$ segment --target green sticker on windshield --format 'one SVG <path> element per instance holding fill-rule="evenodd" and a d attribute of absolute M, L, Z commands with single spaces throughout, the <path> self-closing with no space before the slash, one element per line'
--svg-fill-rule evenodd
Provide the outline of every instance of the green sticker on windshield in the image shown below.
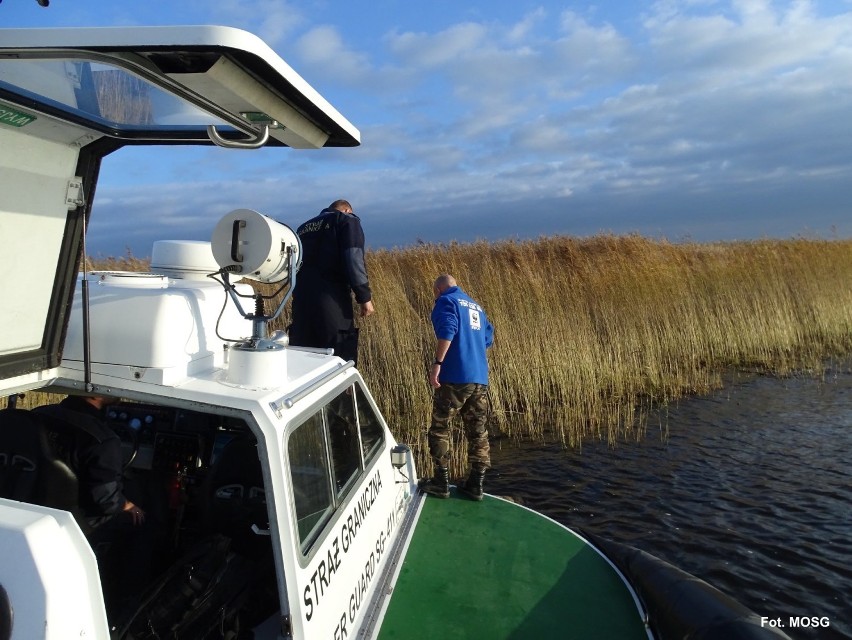
<path fill-rule="evenodd" d="M 36 120 L 36 116 L 30 115 L 15 109 L 0 102 L 0 124 L 17 127 L 22 127 Z"/>

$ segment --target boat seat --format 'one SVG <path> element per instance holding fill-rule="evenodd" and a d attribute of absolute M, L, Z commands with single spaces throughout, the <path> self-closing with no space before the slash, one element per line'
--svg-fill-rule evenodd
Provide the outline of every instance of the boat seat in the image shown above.
<path fill-rule="evenodd" d="M 141 599 L 139 608 L 118 621 L 116 639 L 159 637 L 182 638 L 237 637 L 236 631 L 244 625 L 249 629 L 273 613 L 278 605 L 277 589 L 270 537 L 253 533 L 252 524 L 267 530 L 268 520 L 262 471 L 255 439 L 246 433 L 232 436 L 215 458 L 199 488 L 198 515 L 204 536 L 193 544 L 148 589 Z"/>
<path fill-rule="evenodd" d="M 231 538 L 233 551 L 250 555 L 262 552 L 269 544 L 269 537 L 257 535 L 252 529 L 252 524 L 263 530 L 268 529 L 268 515 L 263 477 L 255 439 L 251 436 L 242 434 L 234 437 L 226 444 L 209 470 L 204 482 L 203 498 L 201 508 L 203 525 L 207 531 L 223 534 Z"/>
<path fill-rule="evenodd" d="M 48 426 L 41 416 L 27 410 L 7 408 L 0 411 L 0 497 L 70 511 L 75 514 L 78 510 L 78 483 L 77 476 L 67 463 L 65 452 L 66 438 L 60 427 L 52 424 Z"/>

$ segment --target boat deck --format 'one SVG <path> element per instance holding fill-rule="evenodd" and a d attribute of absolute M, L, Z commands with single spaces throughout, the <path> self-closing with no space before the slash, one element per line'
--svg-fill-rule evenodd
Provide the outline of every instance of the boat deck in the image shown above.
<path fill-rule="evenodd" d="M 570 530 L 539 514 L 505 500 L 488 496 L 480 504 L 453 493 L 449 499 L 426 498 L 378 635 L 382 639 L 520 638 L 649 639 L 649 635 L 631 592 L 606 559 Z"/>

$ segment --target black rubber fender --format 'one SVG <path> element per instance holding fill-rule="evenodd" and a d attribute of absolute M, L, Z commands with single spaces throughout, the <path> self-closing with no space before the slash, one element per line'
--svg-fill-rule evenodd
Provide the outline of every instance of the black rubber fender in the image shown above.
<path fill-rule="evenodd" d="M 8 594 L 3 586 L 0 583 L 0 640 L 10 640 L 13 628 L 14 614 Z"/>
<path fill-rule="evenodd" d="M 653 555 L 628 545 L 608 540 L 581 530 L 581 535 L 606 556 L 618 568 L 633 587 L 648 614 L 648 622 L 658 640 L 790 640 L 789 636 L 776 628 L 761 625 L 761 618 L 745 606 L 701 579 Z"/>

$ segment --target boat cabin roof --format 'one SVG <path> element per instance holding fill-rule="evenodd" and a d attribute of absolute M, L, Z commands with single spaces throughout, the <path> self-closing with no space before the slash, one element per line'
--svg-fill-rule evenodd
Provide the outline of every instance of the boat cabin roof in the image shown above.
<path fill-rule="evenodd" d="M 269 145 L 303 148 L 358 146 L 360 132 L 258 37 L 235 28 L 215 26 L 174 26 L 168 27 L 33 29 L 0 29 L 0 99 L 9 98 L 21 106 L 36 108 L 48 115 L 84 125 L 93 130 L 128 143 L 209 141 L 207 126 L 221 127 L 226 138 L 256 137 L 258 123 L 271 122 Z M 38 117 L 23 111 L 2 116 L 6 122 L 26 126 Z"/>

